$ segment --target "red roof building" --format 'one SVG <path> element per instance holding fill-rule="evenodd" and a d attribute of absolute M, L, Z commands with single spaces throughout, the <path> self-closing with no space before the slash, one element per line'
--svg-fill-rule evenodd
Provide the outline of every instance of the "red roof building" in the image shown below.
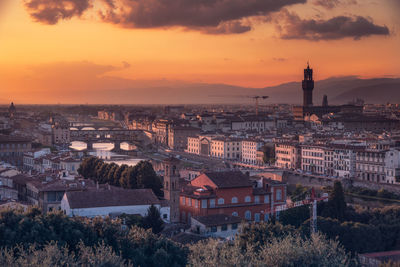
<path fill-rule="evenodd" d="M 277 206 L 286 204 L 286 184 L 265 178 L 258 178 L 254 180 L 239 171 L 229 171 L 227 172 L 206 172 L 194 179 L 188 184 L 182 188 L 180 195 L 180 220 L 185 223 L 189 223 L 191 218 L 195 217 L 219 214 L 237 216 L 244 220 L 253 221 L 257 222 L 267 220 L 275 210 Z"/>

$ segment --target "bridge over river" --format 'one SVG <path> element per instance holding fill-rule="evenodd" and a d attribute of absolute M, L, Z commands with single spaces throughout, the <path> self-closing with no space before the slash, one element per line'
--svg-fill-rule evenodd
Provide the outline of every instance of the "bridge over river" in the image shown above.
<path fill-rule="evenodd" d="M 70 128 L 70 132 L 71 142 L 76 141 L 83 142 L 87 144 L 87 150 L 93 150 L 93 143 L 113 143 L 114 147 L 113 151 L 117 152 L 121 151 L 121 143 L 126 142 L 133 143 L 139 145 L 146 141 L 146 136 L 142 130 L 133 130 L 118 128 L 110 129 L 105 127 L 93 128 L 88 128 L 88 126 L 80 127 L 75 126 Z"/>

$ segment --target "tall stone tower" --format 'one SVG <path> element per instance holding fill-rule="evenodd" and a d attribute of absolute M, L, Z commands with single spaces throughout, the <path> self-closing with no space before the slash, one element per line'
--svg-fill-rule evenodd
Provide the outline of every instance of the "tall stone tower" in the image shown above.
<path fill-rule="evenodd" d="M 302 81 L 303 95 L 303 105 L 304 107 L 308 107 L 313 105 L 313 94 L 314 85 L 313 74 L 313 70 L 311 69 L 310 68 L 308 63 L 306 69 L 304 69 L 304 80 Z"/>
<path fill-rule="evenodd" d="M 164 197 L 169 201 L 170 209 L 170 222 L 179 222 L 179 197 L 180 193 L 179 178 L 179 174 L 178 170 L 179 160 L 173 157 L 163 160 L 164 174 Z"/>

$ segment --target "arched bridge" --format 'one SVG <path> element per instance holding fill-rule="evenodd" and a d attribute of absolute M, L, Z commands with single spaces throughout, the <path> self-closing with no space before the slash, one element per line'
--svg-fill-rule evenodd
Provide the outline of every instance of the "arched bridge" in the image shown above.
<path fill-rule="evenodd" d="M 71 141 L 75 141 L 86 142 L 88 150 L 93 150 L 93 143 L 114 143 L 114 151 L 121 151 L 120 144 L 123 142 L 129 142 L 138 144 L 143 142 L 146 137 L 143 132 L 144 131 L 138 130 L 119 129 L 115 129 L 99 128 L 101 129 L 93 130 L 84 129 L 78 130 L 71 130 L 70 133 Z"/>

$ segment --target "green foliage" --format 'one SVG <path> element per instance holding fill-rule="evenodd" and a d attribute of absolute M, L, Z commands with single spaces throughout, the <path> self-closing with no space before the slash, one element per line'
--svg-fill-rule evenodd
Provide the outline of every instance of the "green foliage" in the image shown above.
<path fill-rule="evenodd" d="M 336 219 L 328 218 L 318 217 L 317 226 L 318 226 L 318 230 L 327 235 L 328 239 L 329 238 L 335 239 L 337 237 L 341 244 L 347 249 L 353 252 L 364 253 L 366 252 L 379 251 L 383 248 L 386 241 L 388 240 L 383 240 L 381 232 L 379 228 L 375 226 L 371 225 L 364 224 L 356 222 L 349 222 L 347 221 L 342 223 Z M 303 226 L 301 227 L 301 231 L 305 234 L 309 233 L 310 222 L 308 221 L 304 222 Z"/>
<path fill-rule="evenodd" d="M 79 253 L 76 254 L 68 250 L 67 246 L 60 247 L 57 243 L 53 241 L 41 248 L 35 245 L 31 245 L 29 248 L 25 249 L 20 246 L 18 246 L 13 249 L 1 249 L 0 254 L 0 266 L 28 266 L 37 267 L 68 266 L 72 267 L 85 266 L 116 266 L 132 266 L 131 264 L 123 259 L 114 252 L 113 252 L 112 248 L 101 244 L 91 247 L 86 246 L 82 243 L 79 244 Z"/>
<path fill-rule="evenodd" d="M 346 205 L 347 207 L 344 197 L 344 193 L 342 185 L 340 181 L 335 181 L 333 189 L 329 197 L 329 200 L 327 204 L 325 209 L 323 211 L 323 215 L 326 217 L 337 219 L 341 221 L 343 221 L 345 217 L 346 209 Z"/>
<path fill-rule="evenodd" d="M 161 218 L 159 210 L 153 205 L 151 205 L 148 209 L 147 214 L 143 219 L 143 227 L 146 229 L 152 229 L 152 232 L 156 234 L 160 233 L 162 231 L 164 223 L 162 219 Z"/>
<path fill-rule="evenodd" d="M 209 240 L 200 242 L 190 247 L 191 252 L 189 258 L 189 262 L 188 266 L 261 266 L 270 267 L 291 266 L 351 266 L 352 260 L 342 247 L 336 241 L 328 240 L 323 236 L 317 234 L 308 239 L 303 239 L 298 235 L 290 234 L 283 237 L 274 237 L 256 250 L 251 243 L 245 244 L 247 249 L 242 249 L 242 245 L 238 239 L 231 243 L 227 242 L 221 243 L 215 240 Z"/>
<path fill-rule="evenodd" d="M 55 266 L 52 263 L 62 260 L 68 255 L 79 255 L 79 260 L 86 260 L 87 264 L 82 266 L 121 266 L 111 264 L 116 260 L 120 259 L 133 262 L 135 266 L 185 266 L 187 258 L 187 249 L 165 238 L 153 234 L 150 229 L 148 231 L 134 226 L 128 231 L 123 230 L 120 220 L 116 220 L 97 218 L 90 219 L 82 218 L 70 218 L 61 213 L 50 213 L 43 216 L 34 209 L 26 213 L 11 211 L 0 211 L 0 247 L 4 249 L 0 261 L 6 261 L 12 258 L 9 252 L 17 250 L 21 252 L 26 250 L 26 255 L 20 260 L 29 260 L 35 262 L 30 257 L 37 257 L 42 261 L 50 262 L 47 266 Z M 46 247 L 50 242 L 57 242 L 58 251 L 54 246 L 50 247 L 62 258 L 53 257 L 45 258 L 45 249 L 51 249 Z M 109 259 L 113 261 L 108 264 L 105 262 Z M 58 266 L 65 266 L 68 264 L 61 264 Z M 70 266 L 75 266 L 73 261 Z M 1 264 L 0 266 L 10 266 Z M 83 247 L 91 247 L 86 249 Z"/>
<path fill-rule="evenodd" d="M 301 226 L 303 222 L 310 218 L 310 207 L 305 205 L 306 206 L 302 206 L 289 209 L 286 210 L 281 212 L 279 216 L 279 221 L 284 225 L 291 225 L 297 228 Z"/>
<path fill-rule="evenodd" d="M 306 187 L 301 185 L 302 184 L 296 184 L 295 190 L 292 193 L 290 197 L 293 202 L 301 200 L 304 200 L 309 193 L 309 188 Z"/>
<path fill-rule="evenodd" d="M 163 196 L 162 187 L 162 183 L 160 177 L 155 172 L 152 165 L 149 161 L 141 161 L 136 165 L 132 167 L 124 164 L 124 165 L 119 166 L 113 163 L 109 164 L 95 157 L 90 157 L 83 160 L 78 170 L 78 173 L 85 177 L 100 183 L 107 183 L 113 185 L 122 187 L 127 189 L 148 188 L 152 189 L 157 196 Z"/>
<path fill-rule="evenodd" d="M 125 213 L 120 216 L 119 217 L 125 225 L 129 228 L 133 227 L 134 226 L 143 227 L 143 217 L 139 215 L 133 214 L 125 214 Z"/>
<path fill-rule="evenodd" d="M 256 247 L 264 246 L 270 239 L 278 237 L 282 237 L 295 232 L 295 229 L 291 226 L 285 226 L 277 222 L 269 222 L 263 222 L 256 224 L 247 224 L 242 228 L 240 233 L 237 238 L 243 249 L 248 245 L 246 244 L 251 244 Z"/>
<path fill-rule="evenodd" d="M 400 200 L 400 195 L 388 191 L 382 188 L 377 191 L 375 190 L 359 187 L 350 187 L 352 188 L 348 189 L 348 192 L 351 193 L 363 196 L 380 197 L 378 198 L 391 199 Z"/>

